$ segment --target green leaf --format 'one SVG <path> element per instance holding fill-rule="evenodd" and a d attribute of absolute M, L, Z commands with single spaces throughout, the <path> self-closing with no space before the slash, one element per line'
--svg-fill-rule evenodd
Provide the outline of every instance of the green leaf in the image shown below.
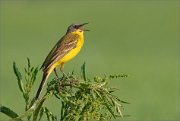
<path fill-rule="evenodd" d="M 18 81 L 22 80 L 22 76 L 17 67 L 15 62 L 13 62 L 13 69 Z"/>
<path fill-rule="evenodd" d="M 43 105 L 43 104 L 46 100 L 52 96 L 52 92 L 48 92 L 50 93 L 46 93 L 41 99 L 36 101 L 33 105 L 33 106 L 30 107 L 33 109 L 35 109 L 33 116 L 33 121 L 36 121 L 39 114 L 40 110 Z"/>
<path fill-rule="evenodd" d="M 36 121 L 38 117 L 40 111 L 45 100 L 45 99 L 41 100 L 40 99 L 40 103 L 39 101 L 35 111 L 33 115 L 33 121 Z"/>
<path fill-rule="evenodd" d="M 26 68 L 24 68 L 25 73 L 28 73 Z"/>
<path fill-rule="evenodd" d="M 64 103 L 65 102 L 61 101 L 61 106 L 62 104 L 61 109 L 61 116 L 60 121 L 62 121 L 64 117 L 64 108 L 65 110 L 64 106 L 65 108 Z"/>
<path fill-rule="evenodd" d="M 34 67 L 31 67 L 30 71 L 31 73 L 34 69 Z"/>
<path fill-rule="evenodd" d="M 32 79 L 32 85 L 33 85 L 36 79 L 37 74 L 39 69 L 37 68 L 39 67 L 35 68 L 34 72 L 33 70 L 31 81 Z"/>
<path fill-rule="evenodd" d="M 123 117 L 123 115 L 121 111 L 119 106 L 116 106 L 115 108 L 117 112 L 118 112 L 121 117 Z"/>
<path fill-rule="evenodd" d="M 41 107 L 39 116 L 39 120 L 37 121 L 40 121 L 45 111 L 45 108 L 43 107 Z"/>
<path fill-rule="evenodd" d="M 95 90 L 93 91 L 92 89 L 91 94 L 93 98 L 93 100 L 96 100 L 96 95 L 93 93 L 97 91 Z"/>
<path fill-rule="evenodd" d="M 19 88 L 23 94 L 25 93 L 23 84 L 22 80 L 22 76 L 17 67 L 15 62 L 13 62 L 13 69 L 18 81 L 18 84 Z"/>
<path fill-rule="evenodd" d="M 48 121 L 57 121 L 56 115 L 55 117 L 52 113 L 53 112 L 50 112 L 48 108 L 45 107 L 45 111 Z"/>
<path fill-rule="evenodd" d="M 86 69 L 85 64 L 86 66 L 85 61 L 81 67 L 82 75 L 84 80 L 87 81 L 86 76 Z"/>
<path fill-rule="evenodd" d="M 28 69 L 30 69 L 31 66 L 30 61 L 30 60 L 27 56 L 28 65 Z"/>
<path fill-rule="evenodd" d="M 113 111 L 109 105 L 107 105 L 109 104 L 105 102 L 104 104 L 109 112 L 110 112 L 112 116 L 116 119 L 116 117 Z"/>
<path fill-rule="evenodd" d="M 100 93 L 96 90 L 94 90 L 94 91 L 99 98 L 102 99 L 102 97 Z"/>
<path fill-rule="evenodd" d="M 45 109 L 45 111 L 47 118 L 47 120 L 50 121 L 50 116 L 49 111 L 46 107 Z"/>
<path fill-rule="evenodd" d="M 19 116 L 15 113 L 15 112 L 8 108 L 4 106 L 0 106 L 0 112 L 1 112 L 10 117 L 11 118 L 15 118 Z M 19 119 L 19 120 L 16 121 L 23 121 Z"/>
<path fill-rule="evenodd" d="M 129 104 L 131 104 L 129 102 L 125 101 L 124 101 L 120 99 L 116 96 L 113 95 L 114 98 L 118 101 L 122 103 Z"/>

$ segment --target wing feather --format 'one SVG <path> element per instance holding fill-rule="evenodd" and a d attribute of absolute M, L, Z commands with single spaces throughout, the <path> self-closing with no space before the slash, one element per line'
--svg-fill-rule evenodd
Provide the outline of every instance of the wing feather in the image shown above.
<path fill-rule="evenodd" d="M 47 70 L 53 65 L 53 64 L 57 62 L 62 58 L 74 48 L 75 48 L 78 41 L 79 36 L 78 34 L 74 34 L 70 33 L 72 34 L 68 34 L 61 38 L 53 48 L 48 55 L 45 60 L 41 67 L 44 70 L 42 71 Z"/>

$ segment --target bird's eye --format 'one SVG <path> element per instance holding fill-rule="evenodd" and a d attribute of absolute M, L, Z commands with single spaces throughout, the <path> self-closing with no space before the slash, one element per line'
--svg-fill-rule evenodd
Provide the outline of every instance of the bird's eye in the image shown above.
<path fill-rule="evenodd" d="M 74 28 L 77 28 L 77 25 L 74 25 Z"/>

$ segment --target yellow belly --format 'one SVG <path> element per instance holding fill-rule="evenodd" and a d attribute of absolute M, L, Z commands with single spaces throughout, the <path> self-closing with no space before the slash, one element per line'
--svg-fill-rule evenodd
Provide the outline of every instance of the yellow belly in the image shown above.
<path fill-rule="evenodd" d="M 82 45 L 81 46 L 77 46 L 77 47 L 73 49 L 67 54 L 62 58 L 60 60 L 58 63 L 58 64 L 65 63 L 73 58 L 78 54 L 81 49 Z"/>

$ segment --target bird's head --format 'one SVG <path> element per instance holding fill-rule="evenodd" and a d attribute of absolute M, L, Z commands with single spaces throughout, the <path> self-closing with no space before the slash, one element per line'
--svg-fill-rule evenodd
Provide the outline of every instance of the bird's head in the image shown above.
<path fill-rule="evenodd" d="M 84 29 L 84 27 L 83 26 L 89 23 L 84 23 L 82 24 L 73 24 L 69 26 L 67 31 L 66 34 L 77 31 L 80 32 L 88 31 L 90 30 Z"/>

